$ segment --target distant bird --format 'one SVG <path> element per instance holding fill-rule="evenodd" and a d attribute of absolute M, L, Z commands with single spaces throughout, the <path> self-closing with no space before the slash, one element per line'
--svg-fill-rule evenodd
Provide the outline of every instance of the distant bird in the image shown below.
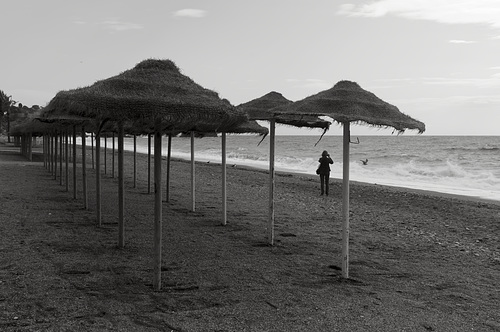
<path fill-rule="evenodd" d="M 236 167 L 236 164 L 233 164 L 232 167 Z"/>
<path fill-rule="evenodd" d="M 367 165 L 368 161 L 368 159 L 364 159 L 366 160 L 359 160 L 364 164 L 362 165 Z"/>

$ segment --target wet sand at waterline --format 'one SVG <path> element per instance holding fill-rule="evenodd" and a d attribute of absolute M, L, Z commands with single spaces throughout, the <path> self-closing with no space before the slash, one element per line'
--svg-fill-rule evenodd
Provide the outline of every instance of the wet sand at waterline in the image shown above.
<path fill-rule="evenodd" d="M 163 204 L 163 251 L 162 290 L 158 293 L 152 288 L 154 196 L 147 193 L 147 157 L 138 155 L 138 186 L 133 189 L 133 159 L 131 153 L 125 153 L 125 248 L 118 249 L 117 179 L 111 177 L 111 157 L 108 152 L 107 174 L 102 176 L 103 224 L 99 229 L 95 224 L 95 172 L 92 168 L 89 148 L 88 167 L 89 209 L 84 211 L 82 202 L 81 167 L 78 163 L 78 198 L 73 200 L 72 185 L 69 192 L 44 167 L 40 154 L 31 163 L 19 155 L 19 149 L 0 142 L 0 331 L 379 331 L 500 331 L 500 203 L 375 185 L 351 184 L 350 280 L 341 279 L 341 182 L 332 181 L 329 197 L 319 196 L 319 179 L 313 176 L 277 173 L 275 197 L 275 247 L 266 245 L 268 193 L 268 175 L 266 171 L 231 166 L 227 168 L 227 225 L 222 226 L 221 177 L 220 164 L 196 163 L 196 210 L 191 212 L 190 163 L 176 159 L 171 166 L 171 201 Z"/>

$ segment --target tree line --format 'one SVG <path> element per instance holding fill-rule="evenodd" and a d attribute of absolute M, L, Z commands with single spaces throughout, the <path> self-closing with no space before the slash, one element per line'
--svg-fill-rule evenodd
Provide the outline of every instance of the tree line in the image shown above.
<path fill-rule="evenodd" d="M 29 107 L 12 99 L 12 96 L 7 95 L 3 90 L 0 90 L 0 135 L 9 135 L 10 129 L 11 128 L 19 124 L 29 120 L 33 118 L 39 114 L 42 108 L 38 105 L 33 105 Z"/>

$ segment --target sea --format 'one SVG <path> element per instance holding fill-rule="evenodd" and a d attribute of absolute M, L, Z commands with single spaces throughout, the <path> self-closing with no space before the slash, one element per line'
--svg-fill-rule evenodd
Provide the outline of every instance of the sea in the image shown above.
<path fill-rule="evenodd" d="M 350 180 L 354 181 L 447 193 L 500 201 L 500 136 L 442 136 L 408 135 L 400 135 L 352 137 L 350 147 Z M 315 175 L 318 161 L 323 150 L 327 150 L 335 162 L 331 167 L 331 177 L 341 179 L 343 166 L 342 136 L 324 136 L 314 135 L 308 136 L 276 136 L 275 151 L 275 167 L 277 171 L 282 171 Z M 227 135 L 227 165 L 242 165 L 265 169 L 269 169 L 269 137 L 246 135 Z M 195 138 L 195 160 L 220 163 L 222 150 L 220 137 Z M 172 157 L 190 160 L 190 147 L 191 141 L 189 137 L 173 137 L 172 142 Z M 147 153 L 147 136 L 137 137 L 137 152 Z M 133 138 L 127 136 L 125 143 L 125 150 L 133 150 Z M 163 138 L 163 155 L 167 155 L 167 138 Z M 112 140 L 108 138 L 108 148 Z M 361 161 L 368 159 L 366 165 Z"/>

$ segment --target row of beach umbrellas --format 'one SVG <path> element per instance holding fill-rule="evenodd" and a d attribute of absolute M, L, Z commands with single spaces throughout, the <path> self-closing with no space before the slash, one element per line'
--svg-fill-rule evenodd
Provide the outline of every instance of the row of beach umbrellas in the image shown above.
<path fill-rule="evenodd" d="M 37 123 L 24 124 L 17 129 L 17 135 L 42 135 L 55 128 L 76 127 L 81 128 L 83 142 L 86 130 L 95 133 L 97 152 L 100 148 L 100 138 L 103 133 L 114 132 L 118 133 L 119 233 L 119 244 L 123 245 L 124 231 L 123 140 L 124 134 L 145 134 L 154 136 L 154 186 L 155 190 L 154 209 L 154 270 L 153 285 L 158 291 L 161 286 L 161 243 L 162 205 L 161 190 L 162 175 L 161 168 L 162 135 L 175 135 L 185 132 L 191 132 L 192 180 L 193 204 L 194 209 L 194 149 L 193 140 L 195 133 L 220 133 L 222 138 L 223 222 L 226 214 L 225 149 L 227 133 L 254 133 L 266 135 L 268 130 L 257 124 L 256 120 L 268 121 L 270 125 L 269 178 L 269 215 L 267 229 L 268 244 L 272 245 L 274 240 L 274 175 L 275 123 L 299 127 L 320 128 L 328 130 L 330 123 L 322 117 L 328 117 L 343 126 L 343 140 L 342 269 L 342 276 L 349 279 L 349 151 L 351 123 L 364 124 L 372 126 L 393 128 L 400 134 L 407 129 L 416 130 L 420 133 L 425 131 L 424 124 L 399 111 L 397 107 L 386 102 L 351 81 L 340 81 L 331 88 L 294 103 L 275 91 L 235 107 L 228 101 L 219 97 L 217 93 L 202 87 L 180 72 L 179 68 L 170 60 L 149 59 L 139 63 L 135 67 L 120 74 L 97 82 L 88 87 L 58 92 L 44 109 Z M 99 153 L 96 153 L 96 201 L 100 205 L 100 167 Z M 96 216 L 100 221 L 100 206 L 97 206 Z"/>

